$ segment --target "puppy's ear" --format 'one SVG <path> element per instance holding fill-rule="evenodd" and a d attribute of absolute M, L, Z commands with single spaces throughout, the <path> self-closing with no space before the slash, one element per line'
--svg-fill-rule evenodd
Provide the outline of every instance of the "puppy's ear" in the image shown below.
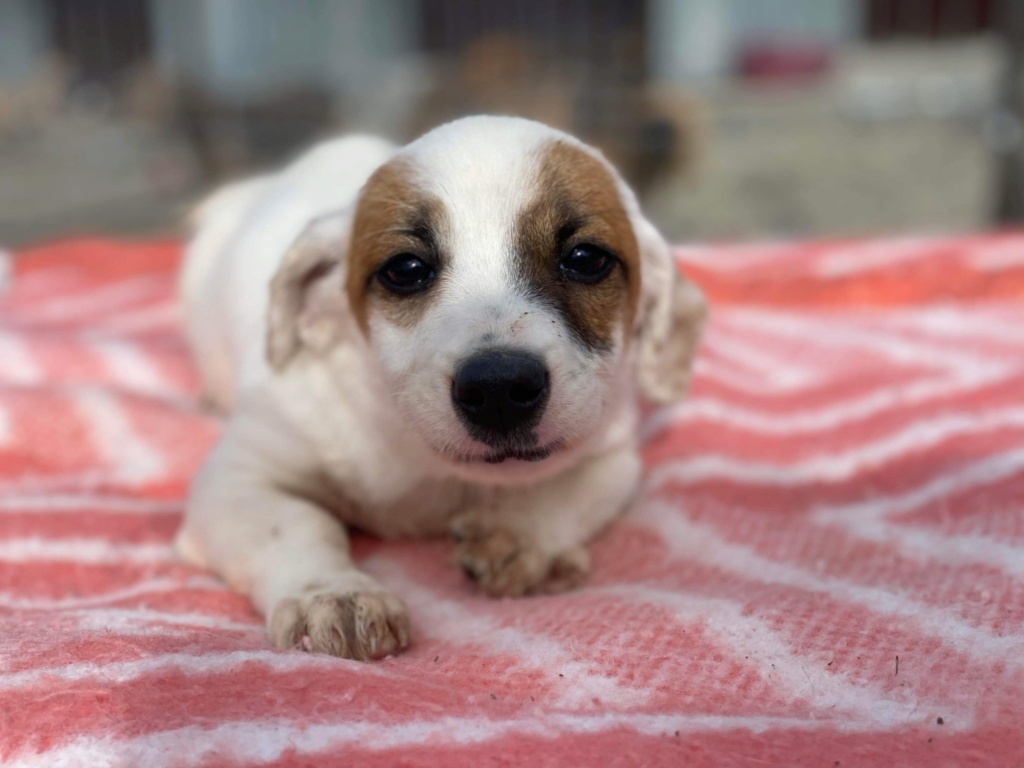
<path fill-rule="evenodd" d="M 656 404 L 665 404 L 677 401 L 685 395 L 690 381 L 693 361 L 707 314 L 707 307 L 702 292 L 680 274 L 669 246 L 654 226 L 641 217 L 636 233 L 641 253 L 641 300 L 638 348 L 636 353 L 638 381 L 646 398 Z"/>
<path fill-rule="evenodd" d="M 349 246 L 352 216 L 349 208 L 317 218 L 306 228 L 289 249 L 271 283 L 266 344 L 267 359 L 273 369 L 280 370 L 290 361 L 302 346 L 324 352 L 339 338 L 351 323 L 344 288 L 345 254 Z"/>

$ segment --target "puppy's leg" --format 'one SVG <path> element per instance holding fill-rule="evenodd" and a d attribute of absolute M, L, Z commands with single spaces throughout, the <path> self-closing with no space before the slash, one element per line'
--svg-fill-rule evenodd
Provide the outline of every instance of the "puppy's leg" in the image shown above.
<path fill-rule="evenodd" d="M 476 505 L 452 519 L 451 533 L 456 542 L 456 557 L 466 575 L 492 596 L 513 596 L 570 589 L 582 582 L 589 570 L 589 556 L 584 544 L 626 507 L 638 486 L 642 465 L 634 448 L 630 446 L 586 461 L 576 468 L 531 488 L 502 488 L 491 491 Z"/>
<path fill-rule="evenodd" d="M 236 590 L 247 595 L 267 619 L 268 634 L 276 647 L 299 648 L 358 660 L 377 659 L 407 647 L 410 635 L 409 618 L 401 600 L 352 564 L 346 532 L 340 522 L 313 503 L 283 491 L 250 469 L 232 462 L 231 451 L 222 445 L 211 456 L 193 487 L 183 527 L 177 541 L 179 552 L 189 561 L 217 572 Z"/>

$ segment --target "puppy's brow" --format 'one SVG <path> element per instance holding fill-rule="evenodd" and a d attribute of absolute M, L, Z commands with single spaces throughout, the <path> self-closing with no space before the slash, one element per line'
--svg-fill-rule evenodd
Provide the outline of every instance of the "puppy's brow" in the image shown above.
<path fill-rule="evenodd" d="M 582 230 L 587 229 L 606 216 L 614 214 L 614 212 L 605 210 L 595 210 L 584 213 L 574 212 L 559 226 L 555 234 L 556 244 L 561 248 Z M 607 245 L 601 243 L 597 243 L 609 249 Z"/>
<path fill-rule="evenodd" d="M 436 244 L 433 229 L 424 216 L 411 227 L 406 229 L 406 233 L 409 236 L 419 240 L 429 247 L 434 248 Z"/>
<path fill-rule="evenodd" d="M 386 235 L 397 234 L 409 234 L 408 228 L 400 227 L 392 227 L 390 228 L 385 228 L 362 234 L 359 239 L 359 242 L 363 242 Z"/>
<path fill-rule="evenodd" d="M 401 235 L 419 240 L 428 247 L 433 248 L 435 244 L 433 233 L 429 226 L 424 223 L 418 223 L 412 226 L 402 226 L 386 228 L 366 233 L 359 238 L 361 242 L 370 240 L 387 235 Z"/>
<path fill-rule="evenodd" d="M 585 225 L 584 221 L 577 217 L 573 217 L 561 225 L 557 231 L 556 238 L 559 246 L 563 245 Z"/>
<path fill-rule="evenodd" d="M 613 217 L 621 215 L 621 211 L 607 208 L 588 208 L 582 211 L 578 206 L 560 201 L 553 206 L 555 215 L 561 222 L 555 234 L 558 245 L 563 245 L 581 230 L 593 225 L 606 217 Z"/>
<path fill-rule="evenodd" d="M 594 220 L 610 217 L 618 217 L 622 213 L 621 209 L 601 208 L 588 208 L 584 211 L 574 211 L 573 215 L 573 219 L 578 222 L 580 228 L 589 224 L 593 223 Z"/>

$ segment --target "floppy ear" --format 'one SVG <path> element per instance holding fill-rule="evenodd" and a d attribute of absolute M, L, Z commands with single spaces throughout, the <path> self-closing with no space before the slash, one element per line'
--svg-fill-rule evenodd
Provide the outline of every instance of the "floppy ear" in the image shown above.
<path fill-rule="evenodd" d="M 680 400 L 686 393 L 690 380 L 693 361 L 707 314 L 707 307 L 702 292 L 680 274 L 669 246 L 653 225 L 641 218 L 636 230 L 641 256 L 641 299 L 637 363 L 637 375 L 644 397 L 656 404 L 666 404 Z"/>
<path fill-rule="evenodd" d="M 320 352 L 325 351 L 340 338 L 351 323 L 344 287 L 345 254 L 349 245 L 352 215 L 348 208 L 316 219 L 303 231 L 287 252 L 271 283 L 266 342 L 267 359 L 272 369 L 281 370 L 303 346 Z"/>

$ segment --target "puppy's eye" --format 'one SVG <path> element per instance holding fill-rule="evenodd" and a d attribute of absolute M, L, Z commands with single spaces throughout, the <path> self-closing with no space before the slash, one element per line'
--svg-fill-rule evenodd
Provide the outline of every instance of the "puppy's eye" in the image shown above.
<path fill-rule="evenodd" d="M 397 294 L 406 295 L 420 292 L 427 289 L 432 283 L 436 274 L 435 268 L 419 257 L 408 253 L 401 253 L 391 257 L 381 265 L 377 273 L 378 280 L 385 288 Z"/>
<path fill-rule="evenodd" d="M 616 263 L 616 258 L 611 254 L 597 246 L 589 244 L 582 244 L 576 246 L 566 253 L 559 262 L 559 268 L 565 276 L 574 281 L 589 284 L 593 284 L 599 282 L 609 275 Z"/>

